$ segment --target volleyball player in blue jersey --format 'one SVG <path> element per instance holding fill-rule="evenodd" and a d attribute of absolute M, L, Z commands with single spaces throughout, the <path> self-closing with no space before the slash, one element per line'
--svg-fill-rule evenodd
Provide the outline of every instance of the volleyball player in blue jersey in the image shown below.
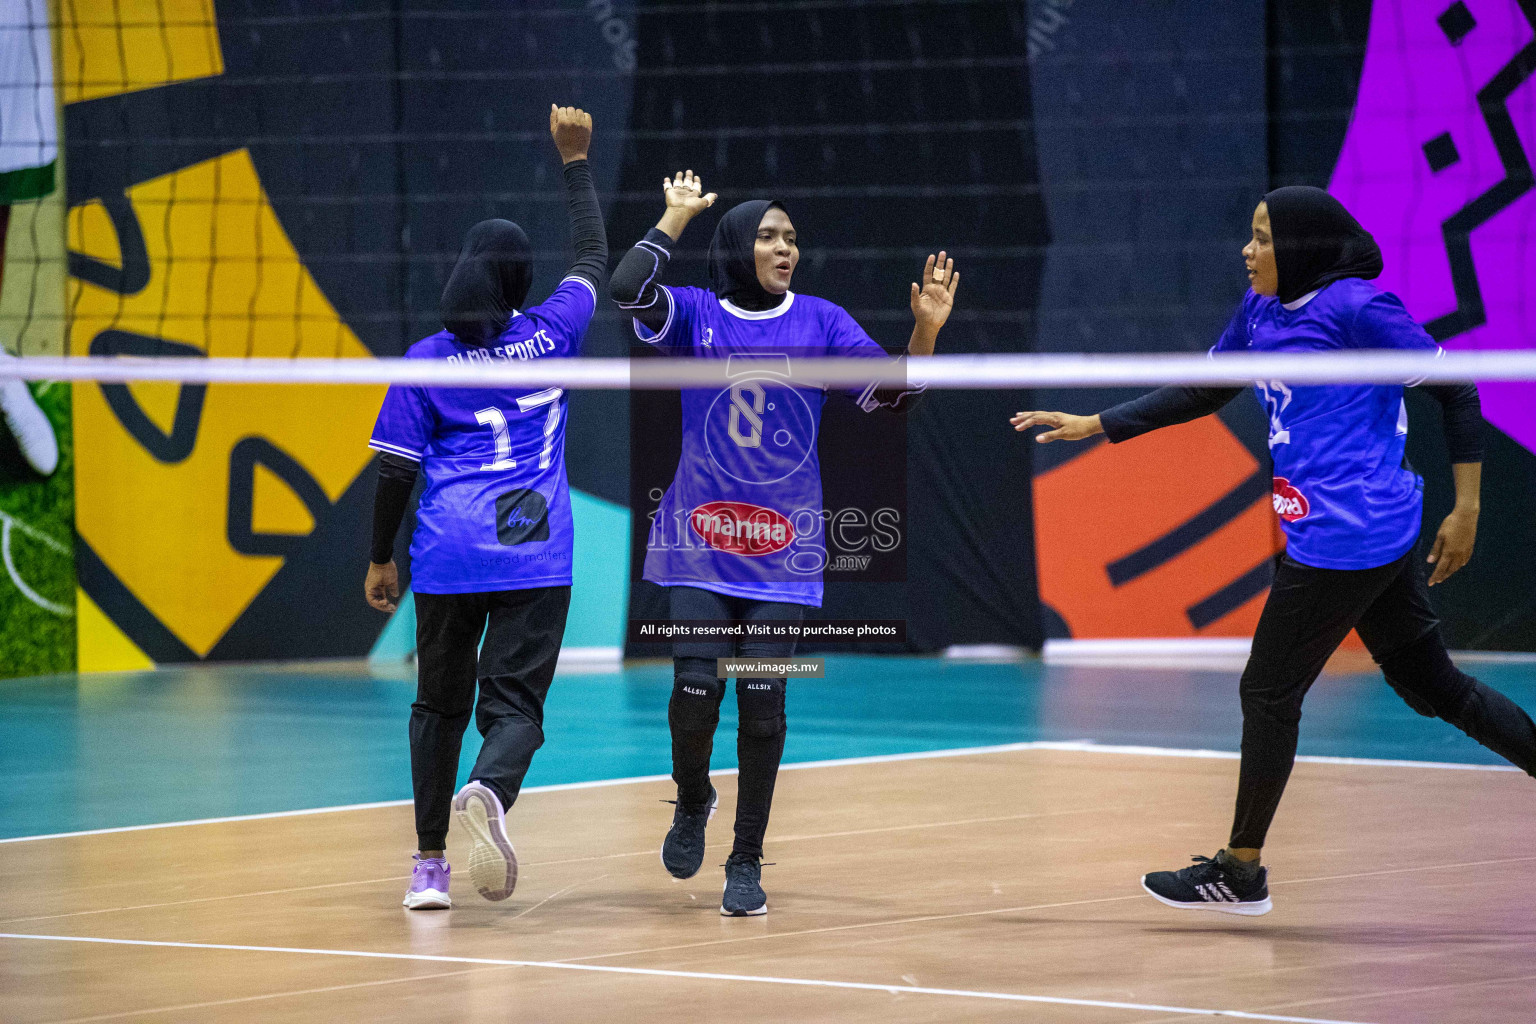
<path fill-rule="evenodd" d="M 411 547 L 417 630 L 418 691 L 409 727 L 418 855 L 404 906 L 414 909 L 448 908 L 450 870 L 444 854 L 451 806 L 470 837 L 470 878 L 485 899 L 505 900 L 516 884 L 517 862 L 503 820 L 542 741 L 543 704 L 554 673 L 569 608 L 573 534 L 563 454 L 567 397 L 562 389 L 449 389 L 391 386 L 368 445 L 381 453 L 371 558 L 364 590 L 371 606 L 391 613 L 400 594 L 392 547 L 418 472 L 426 476 Z M 592 119 L 578 108 L 551 107 L 550 130 L 561 157 L 577 260 L 544 303 L 522 310 L 532 276 L 532 248 L 520 227 L 506 220 L 485 220 L 471 228 L 442 295 L 443 330 L 414 344 L 405 357 L 491 364 L 578 355 L 608 260 L 605 231 L 587 159 Z M 461 741 L 473 707 L 484 742 L 467 784 L 454 795 Z"/>
<path fill-rule="evenodd" d="M 1536 724 L 1510 699 L 1458 670 L 1449 657 L 1414 553 L 1422 516 L 1422 481 L 1404 461 L 1407 419 L 1401 386 L 1345 384 L 1306 387 L 1261 380 L 1256 391 L 1270 418 L 1269 445 L 1274 465 L 1273 501 L 1287 541 L 1253 639 L 1251 655 L 1240 682 L 1243 727 L 1236 814 L 1228 845 L 1213 858 L 1197 857 L 1192 867 L 1145 875 L 1143 885 L 1158 901 L 1176 907 L 1258 916 L 1272 909 L 1260 852 L 1295 760 L 1302 699 L 1332 653 L 1355 628 L 1391 686 L 1417 713 L 1449 722 L 1530 774 L 1536 774 Z M 1273 191 L 1257 206 L 1244 255 L 1252 287 L 1213 351 L 1305 352 L 1370 349 L 1439 350 L 1394 295 L 1365 283 L 1383 270 L 1377 243 L 1335 199 L 1319 188 L 1289 187 Z M 1456 489 L 1456 506 L 1439 528 L 1427 561 L 1435 566 L 1427 585 L 1438 585 L 1469 561 L 1476 535 L 1481 471 L 1480 408 L 1475 385 L 1419 386 L 1441 403 Z M 1167 387 L 1094 416 L 1022 411 L 1011 420 L 1019 431 L 1046 425 L 1036 441 L 1081 440 L 1102 432 L 1116 444 L 1148 431 L 1215 412 L 1242 389 Z"/>
<path fill-rule="evenodd" d="M 889 357 L 846 311 L 828 301 L 789 290 L 799 255 L 795 228 L 782 204 L 767 200 L 745 201 L 722 216 L 709 249 L 710 289 L 661 285 L 672 247 L 689 221 L 714 202 L 690 171 L 664 182 L 666 214 L 614 269 L 612 297 L 633 316 L 639 337 L 668 354 L 727 360 L 731 387 L 683 390 L 682 448 L 676 475 L 652 521 L 643 577 L 667 588 L 672 619 L 797 624 L 807 606 L 820 607 L 825 552 L 822 531 L 822 492 L 815 437 L 826 392 L 793 384 L 789 377 L 795 356 Z M 693 877 L 702 864 L 706 826 L 717 800 L 707 772 L 726 681 L 716 676 L 716 657 L 788 657 L 793 641 L 745 640 L 738 643 L 679 642 L 674 645 L 674 688 L 669 708 L 677 798 L 673 824 L 662 846 L 662 862 L 675 878 Z M 738 678 L 738 791 L 733 851 L 727 861 L 721 914 L 753 917 L 767 912 L 759 874 L 764 838 L 785 735 L 785 679 Z M 906 353 L 928 356 L 951 309 L 959 276 L 942 253 L 928 258 L 922 286 L 911 284 L 911 307 L 916 320 Z M 848 392 L 864 410 L 909 408 L 920 389 L 870 387 Z"/>

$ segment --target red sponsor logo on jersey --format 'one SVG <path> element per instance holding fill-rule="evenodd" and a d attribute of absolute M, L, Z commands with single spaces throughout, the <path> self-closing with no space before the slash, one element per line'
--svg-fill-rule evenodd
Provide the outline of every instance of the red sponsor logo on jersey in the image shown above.
<path fill-rule="evenodd" d="M 690 516 L 690 523 L 695 533 L 710 547 L 735 554 L 753 556 L 773 554 L 787 548 L 795 537 L 791 522 L 777 511 L 748 503 L 729 501 L 714 501 L 695 507 Z"/>
<path fill-rule="evenodd" d="M 1309 514 L 1310 506 L 1307 498 L 1284 477 L 1273 477 L 1273 506 L 1277 515 L 1288 522 L 1293 522 L 1303 519 Z"/>

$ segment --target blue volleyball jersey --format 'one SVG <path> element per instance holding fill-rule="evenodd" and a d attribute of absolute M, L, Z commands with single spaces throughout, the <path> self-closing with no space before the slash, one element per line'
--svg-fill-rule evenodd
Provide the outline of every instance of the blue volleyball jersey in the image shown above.
<path fill-rule="evenodd" d="M 1422 480 L 1404 462 L 1408 423 L 1402 385 L 1365 384 L 1290 386 L 1278 381 L 1257 381 L 1255 390 L 1269 418 L 1269 446 L 1273 461 L 1273 504 L 1287 538 L 1288 556 L 1305 565 L 1331 569 L 1369 569 L 1390 563 L 1409 551 L 1419 535 L 1422 515 Z M 1336 281 L 1287 307 L 1276 299 L 1249 292 L 1213 351 L 1304 352 L 1369 349 L 1440 350 L 1397 297 L 1354 277 Z"/>
<path fill-rule="evenodd" d="M 567 396 L 561 388 L 431 388 L 395 385 L 388 389 L 369 447 L 419 461 L 425 483 L 411 545 L 413 590 L 433 594 L 488 592 L 570 584 L 573 535 L 569 495 L 563 455 Z M 407 359 L 440 359 L 460 365 L 577 356 L 596 303 L 595 287 L 582 277 L 566 277 L 543 304 L 515 314 L 495 344 L 482 347 L 462 344 L 445 330 L 415 343 L 406 354 Z"/>
<path fill-rule="evenodd" d="M 777 308 L 759 312 L 742 309 L 702 288 L 662 287 L 671 311 L 661 330 L 653 334 L 636 320 L 637 336 L 669 355 L 727 360 L 731 383 L 727 388 L 682 390 L 682 449 L 675 477 L 652 517 L 643 577 L 660 585 L 687 585 L 737 597 L 820 606 L 823 594 L 822 570 L 826 563 L 817 436 L 826 391 L 793 384 L 787 376 L 793 357 L 890 357 L 844 310 L 829 301 L 790 292 Z M 872 386 L 847 392 L 867 411 L 879 405 Z"/>

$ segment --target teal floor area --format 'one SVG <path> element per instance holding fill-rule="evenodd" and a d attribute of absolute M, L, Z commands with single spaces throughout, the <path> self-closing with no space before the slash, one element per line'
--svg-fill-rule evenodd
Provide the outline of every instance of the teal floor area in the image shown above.
<path fill-rule="evenodd" d="M 415 684 L 406 671 L 372 671 L 356 665 L 262 667 L 205 665 L 112 675 L 40 677 L 0 683 L 0 838 L 410 798 L 406 727 Z M 1189 749 L 1236 750 L 1241 730 L 1235 672 L 1047 666 L 1038 661 L 973 665 L 928 657 L 829 656 L 826 679 L 790 682 L 786 761 L 822 760 L 1044 740 L 1065 740 Z M 546 710 L 546 743 L 532 765 L 528 786 L 665 774 L 670 768 L 666 710 L 671 684 L 670 664 L 642 662 L 617 673 L 557 676 Z M 1302 729 L 1303 754 L 1495 764 L 1502 761 L 1443 722 L 1422 718 L 1401 702 L 1376 674 L 1323 676 L 1308 699 Z M 1478 664 L 1464 667 L 1529 709 L 1536 710 L 1536 664 Z M 716 768 L 735 767 L 734 696 L 728 694 L 713 761 Z M 473 726 L 464 739 L 463 770 L 479 748 Z"/>

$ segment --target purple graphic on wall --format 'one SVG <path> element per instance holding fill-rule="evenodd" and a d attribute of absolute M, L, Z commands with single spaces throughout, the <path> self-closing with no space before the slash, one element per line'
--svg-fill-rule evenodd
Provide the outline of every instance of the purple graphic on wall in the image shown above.
<path fill-rule="evenodd" d="M 1375 0 L 1356 108 L 1329 188 L 1377 238 L 1387 266 L 1377 284 L 1397 294 L 1434 337 L 1452 349 L 1536 348 L 1536 185 L 1530 160 L 1536 152 L 1536 0 Z M 1480 385 L 1485 418 L 1526 447 L 1536 452 L 1536 383 Z"/>

